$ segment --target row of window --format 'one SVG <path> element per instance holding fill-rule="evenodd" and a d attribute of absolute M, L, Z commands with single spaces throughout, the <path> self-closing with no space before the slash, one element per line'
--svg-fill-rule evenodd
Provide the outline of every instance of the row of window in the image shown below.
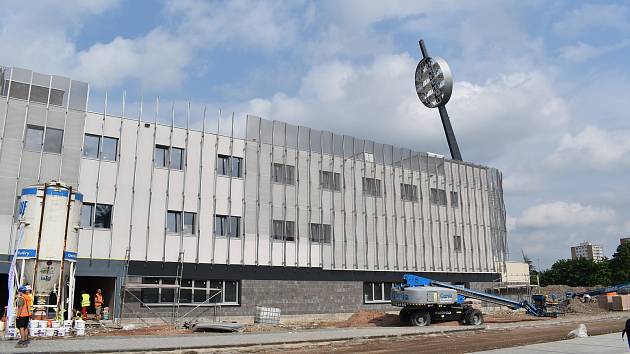
<path fill-rule="evenodd" d="M 182 279 L 179 289 L 179 299 L 180 303 L 202 304 L 217 305 L 239 305 L 239 282 L 234 280 L 202 280 Z M 177 287 L 169 287 L 169 285 L 176 285 L 176 278 L 168 278 L 143 277 L 141 283 L 146 284 L 156 285 L 156 288 L 147 288 L 141 289 L 141 301 L 146 304 L 174 304 Z"/>
<path fill-rule="evenodd" d="M 32 125 L 27 125 L 25 140 L 25 149 L 31 151 L 39 152 L 43 151 L 44 152 L 60 154 L 62 149 L 63 137 L 64 131 L 61 129 Z"/>
<path fill-rule="evenodd" d="M 34 84 L 30 85 L 26 83 L 11 81 L 10 97 L 25 100 L 30 98 L 30 101 L 36 102 L 44 104 L 50 103 L 52 105 L 63 106 L 65 91 L 58 89 L 45 87 Z M 1 94 L 5 96 L 9 86 L 9 80 L 6 80 Z M 30 94 L 29 91 L 29 85 L 30 87 Z"/>
<path fill-rule="evenodd" d="M 363 282 L 363 299 L 364 303 L 386 303 L 391 301 L 391 293 L 392 287 L 397 283 L 385 282 Z"/>

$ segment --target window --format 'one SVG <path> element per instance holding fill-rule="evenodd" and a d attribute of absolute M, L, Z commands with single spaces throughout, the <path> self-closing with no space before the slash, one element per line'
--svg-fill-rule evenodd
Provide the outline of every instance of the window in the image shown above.
<path fill-rule="evenodd" d="M 378 179 L 363 177 L 363 191 L 366 195 L 376 197 L 380 197 L 381 195 L 381 181 Z"/>
<path fill-rule="evenodd" d="M 457 235 L 456 235 L 454 236 L 453 237 L 453 243 L 454 251 L 459 252 L 463 251 L 462 250 L 462 237 Z"/>
<path fill-rule="evenodd" d="M 44 87 L 36 85 L 31 85 L 30 97 L 30 101 L 46 104 L 48 99 L 48 93 L 49 89 L 46 87 Z"/>
<path fill-rule="evenodd" d="M 215 215 L 215 236 L 224 236 L 236 238 L 240 237 L 240 216 Z"/>
<path fill-rule="evenodd" d="M 169 148 L 168 146 L 160 145 L 156 145 L 154 152 L 154 163 L 155 167 L 159 167 L 166 168 L 170 166 L 171 169 L 183 170 L 184 153 L 184 149 L 175 147 Z"/>
<path fill-rule="evenodd" d="M 101 137 L 97 135 L 86 134 L 84 138 L 84 143 L 83 156 L 93 158 L 101 158 L 102 160 L 115 161 L 117 160 L 118 144 L 118 139 L 110 137 L 102 137 L 102 144 L 101 141 Z"/>
<path fill-rule="evenodd" d="M 195 235 L 196 233 L 196 214 L 191 212 L 184 212 L 183 215 L 184 213 L 183 234 L 186 235 Z"/>
<path fill-rule="evenodd" d="M 363 282 L 363 291 L 364 303 L 387 303 L 391 301 L 391 290 L 395 283 L 387 282 Z"/>
<path fill-rule="evenodd" d="M 83 157 L 98 158 L 99 154 L 100 136 L 89 134 L 85 134 L 84 139 Z"/>
<path fill-rule="evenodd" d="M 311 242 L 318 243 L 331 243 L 331 238 L 332 230 L 331 225 L 327 224 L 323 224 L 311 223 L 310 226 L 310 238 Z"/>
<path fill-rule="evenodd" d="M 51 105 L 62 106 L 65 92 L 62 90 L 52 88 L 51 87 L 49 104 Z"/>
<path fill-rule="evenodd" d="M 94 211 L 94 204 L 90 203 L 83 203 L 80 215 L 80 226 L 85 228 L 92 227 L 93 225 L 93 220 L 92 216 Z"/>
<path fill-rule="evenodd" d="M 80 222 L 81 227 L 88 228 L 98 228 L 109 229 L 111 226 L 112 209 L 112 205 L 105 204 L 91 203 L 83 203 L 81 211 Z"/>
<path fill-rule="evenodd" d="M 414 202 L 418 201 L 418 197 L 417 186 L 409 184 L 405 184 L 403 182 L 400 186 L 401 190 L 401 199 L 404 200 Z"/>
<path fill-rule="evenodd" d="M 44 152 L 55 153 L 60 154 L 62 149 L 63 134 L 63 130 L 59 129 L 50 128 L 46 128 L 44 142 L 44 146 L 43 148 Z"/>
<path fill-rule="evenodd" d="M 293 221 L 273 220 L 273 229 L 272 233 L 271 238 L 275 240 L 288 241 L 295 241 L 295 222 Z"/>
<path fill-rule="evenodd" d="M 218 155 L 217 166 L 217 172 L 219 175 L 237 177 L 242 177 L 242 167 L 243 159 L 238 157 L 223 155 Z"/>
<path fill-rule="evenodd" d="M 239 305 L 239 282 L 234 280 L 202 280 L 182 279 L 179 289 L 180 299 L 180 304 L 207 304 L 208 306 L 221 305 Z M 159 304 L 172 305 L 175 301 L 175 291 L 178 287 L 175 278 L 142 277 L 142 284 L 151 285 L 155 285 L 155 288 L 142 288 L 140 296 L 142 302 L 146 304 Z"/>
<path fill-rule="evenodd" d="M 272 168 L 272 179 L 274 183 L 293 185 L 295 178 L 295 170 L 294 166 L 286 165 L 277 163 L 273 163 Z"/>
<path fill-rule="evenodd" d="M 170 209 L 167 213 L 167 232 L 173 234 L 178 234 L 182 231 L 182 227 L 181 212 L 177 211 L 170 211 Z"/>
<path fill-rule="evenodd" d="M 326 189 L 334 191 L 340 191 L 341 189 L 340 174 L 338 173 L 326 171 L 320 171 L 320 186 L 322 189 Z"/>
<path fill-rule="evenodd" d="M 37 152 L 41 151 L 43 138 L 44 128 L 39 126 L 28 125 L 27 128 L 25 140 L 25 149 L 32 151 L 37 151 Z"/>
<path fill-rule="evenodd" d="M 446 206 L 447 204 L 446 198 L 446 194 L 445 190 L 441 189 L 432 188 L 430 189 L 431 199 L 431 203 L 437 205 L 442 206 Z"/>
<path fill-rule="evenodd" d="M 169 159 L 169 150 L 168 146 L 156 145 L 154 153 L 154 160 L 155 167 L 167 167 L 168 165 L 167 166 Z"/>
<path fill-rule="evenodd" d="M 13 81 L 11 81 L 9 96 L 12 98 L 16 98 L 26 100 L 28 99 L 29 88 L 29 84 Z"/>
<path fill-rule="evenodd" d="M 183 170 L 184 156 L 184 149 L 180 148 L 173 147 L 172 149 L 171 147 L 171 155 L 170 168 L 172 169 Z"/>
<path fill-rule="evenodd" d="M 450 193 L 451 202 L 451 206 L 455 208 L 459 207 L 459 197 L 458 192 L 452 191 Z"/>

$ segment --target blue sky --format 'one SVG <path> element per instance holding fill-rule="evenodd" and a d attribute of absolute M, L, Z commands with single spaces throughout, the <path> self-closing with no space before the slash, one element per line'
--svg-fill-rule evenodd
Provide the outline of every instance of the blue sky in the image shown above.
<path fill-rule="evenodd" d="M 447 155 L 448 151 L 436 111 L 426 109 L 419 103 L 413 87 L 413 74 L 419 55 L 418 38 L 425 38 L 430 54 L 446 57 L 457 81 L 448 108 L 464 159 L 496 167 L 503 171 L 511 258 L 520 259 L 522 250 L 546 268 L 556 259 L 569 257 L 569 246 L 587 240 L 603 244 L 608 257 L 615 251 L 619 237 L 630 234 L 630 197 L 627 180 L 630 164 L 630 122 L 627 110 L 630 87 L 630 2 L 626 1 L 295 1 L 207 1 L 179 0 L 147 1 L 98 0 L 90 1 L 70 0 L 66 1 L 10 1 L 3 3 L 3 20 L 0 24 L 0 64 L 28 68 L 91 82 L 91 109 L 102 110 L 105 91 L 115 103 L 126 89 L 128 100 L 127 113 L 134 116 L 141 94 L 149 101 L 158 95 L 165 105 L 175 102 L 179 110 L 190 99 L 197 108 L 207 104 L 208 112 L 234 112 L 238 118 L 250 113 L 265 117 Z M 119 104 L 109 104 L 112 111 L 120 111 Z"/>

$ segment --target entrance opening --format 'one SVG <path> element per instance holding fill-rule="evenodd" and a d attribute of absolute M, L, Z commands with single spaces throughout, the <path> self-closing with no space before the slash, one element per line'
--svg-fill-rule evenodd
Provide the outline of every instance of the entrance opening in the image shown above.
<path fill-rule="evenodd" d="M 94 295 L 98 289 L 101 289 L 104 303 L 103 307 L 109 307 L 110 311 L 110 320 L 113 313 L 114 306 L 116 277 L 91 277 L 77 276 L 76 280 L 74 300 L 74 307 L 75 311 L 81 311 L 81 296 L 83 291 L 86 291 L 90 296 L 90 306 L 88 310 L 88 318 L 92 319 L 95 315 L 94 299 Z"/>
<path fill-rule="evenodd" d="M 8 298 L 8 274 L 0 274 L 0 304 L 2 304 L 1 310 L 2 309 L 3 317 L 5 314 L 5 307 L 7 306 Z"/>

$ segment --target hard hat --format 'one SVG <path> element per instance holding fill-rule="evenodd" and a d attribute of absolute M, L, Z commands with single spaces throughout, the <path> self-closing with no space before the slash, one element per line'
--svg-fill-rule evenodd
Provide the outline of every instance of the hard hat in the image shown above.
<path fill-rule="evenodd" d="M 25 288 L 27 287 L 23 285 L 19 287 L 18 290 L 19 292 L 23 292 L 26 291 L 27 288 Z"/>

